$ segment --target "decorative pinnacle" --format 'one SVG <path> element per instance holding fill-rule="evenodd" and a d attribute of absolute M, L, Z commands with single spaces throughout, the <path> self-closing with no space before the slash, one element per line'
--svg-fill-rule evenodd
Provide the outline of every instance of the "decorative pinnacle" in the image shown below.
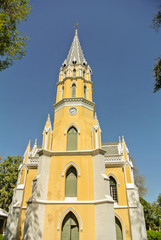
<path fill-rule="evenodd" d="M 121 137 L 119 135 L 119 143 L 121 143 Z"/>

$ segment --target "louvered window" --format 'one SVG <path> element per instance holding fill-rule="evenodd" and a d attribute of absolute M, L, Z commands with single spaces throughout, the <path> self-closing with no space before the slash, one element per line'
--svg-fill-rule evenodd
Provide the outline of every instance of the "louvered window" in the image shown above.
<path fill-rule="evenodd" d="M 73 98 L 76 97 L 76 84 L 73 84 L 72 87 L 72 96 Z"/>
<path fill-rule="evenodd" d="M 77 172 L 76 170 L 73 166 L 69 168 L 66 174 L 65 187 L 65 197 L 77 197 Z"/>
<path fill-rule="evenodd" d="M 110 176 L 110 194 L 114 201 L 118 201 L 117 192 L 117 184 L 114 178 Z"/>

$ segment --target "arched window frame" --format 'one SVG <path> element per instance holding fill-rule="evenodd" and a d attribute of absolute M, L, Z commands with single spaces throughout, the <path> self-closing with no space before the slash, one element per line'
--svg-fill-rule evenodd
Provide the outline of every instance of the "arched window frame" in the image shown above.
<path fill-rule="evenodd" d="M 83 231 L 83 224 L 80 216 L 74 208 L 70 207 L 69 208 L 65 210 L 63 214 L 61 216 L 58 223 L 57 230 L 58 232 L 60 230 L 60 226 L 62 226 L 63 221 L 65 217 L 70 211 L 73 212 L 73 213 L 76 217 L 78 221 L 80 229 L 80 231 Z"/>
<path fill-rule="evenodd" d="M 114 176 L 111 175 L 107 177 L 109 177 L 110 190 L 110 194 L 114 201 L 118 203 L 118 185 L 116 180 Z M 115 189 L 113 186 L 113 189 L 110 183 L 110 178 L 114 179 L 115 183 Z"/>
<path fill-rule="evenodd" d="M 71 162 L 67 163 L 63 169 L 62 176 L 63 178 L 65 175 L 65 174 L 67 171 L 71 166 L 75 167 L 77 171 L 77 174 L 80 178 L 81 172 L 80 174 L 80 169 L 78 165 L 72 161 L 69 161 Z"/>
<path fill-rule="evenodd" d="M 78 126 L 77 124 L 76 126 L 76 124 L 72 122 L 72 123 L 69 124 L 66 128 L 64 132 L 64 135 L 66 135 L 68 131 L 72 126 L 76 128 L 77 129 L 77 133 L 80 134 L 80 130 Z"/>
<path fill-rule="evenodd" d="M 65 199 L 77 199 L 78 185 L 78 173 L 76 168 L 72 165 L 71 165 L 66 169 L 65 176 Z M 76 196 L 66 196 L 66 183 L 67 175 L 68 171 L 72 168 L 74 168 L 76 172 Z"/>
<path fill-rule="evenodd" d="M 78 146 L 78 132 L 76 127 L 72 125 L 72 126 L 71 126 L 68 128 L 68 131 L 67 131 L 67 143 L 66 146 L 67 146 L 67 151 L 76 151 Z M 70 147 L 72 148 L 71 145 L 68 142 L 70 140 L 68 139 L 68 134 L 70 130 L 73 128 L 74 129 L 76 130 L 76 139 L 75 140 L 76 140 L 76 148 L 75 149 L 72 149 L 70 150 Z M 69 144 L 69 145 L 68 144 Z M 70 147 L 69 147 L 70 146 Z"/>
<path fill-rule="evenodd" d="M 122 227 L 123 240 L 126 240 L 126 234 L 125 225 L 121 217 L 116 213 L 115 212 L 115 217 L 119 220 Z"/>
<path fill-rule="evenodd" d="M 65 98 L 64 97 L 64 86 L 63 84 L 61 91 L 61 99 Z"/>
<path fill-rule="evenodd" d="M 75 98 L 76 96 L 76 84 L 74 83 L 72 83 L 72 98 Z"/>
<path fill-rule="evenodd" d="M 87 99 L 87 87 L 88 86 L 84 85 L 84 98 Z"/>
<path fill-rule="evenodd" d="M 73 72 L 73 77 L 76 77 L 76 69 L 74 67 Z"/>
<path fill-rule="evenodd" d="M 83 78 L 85 78 L 85 70 L 83 70 Z"/>

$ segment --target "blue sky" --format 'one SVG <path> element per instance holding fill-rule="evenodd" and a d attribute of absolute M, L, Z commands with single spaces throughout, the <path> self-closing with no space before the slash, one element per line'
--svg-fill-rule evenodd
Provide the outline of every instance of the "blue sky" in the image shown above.
<path fill-rule="evenodd" d="M 102 0 L 98 1 L 94 0 L 86 0 L 78 1 L 70 0 L 66 1 L 60 0 L 31 0 L 32 10 L 28 20 L 22 24 L 20 30 L 25 32 L 30 38 L 27 48 L 26 57 L 8 69 L 0 73 L 0 153 L 6 156 L 23 155 L 30 138 L 34 144 L 34 139 L 38 138 L 38 144 L 41 145 L 42 141 L 42 132 L 49 112 L 53 123 L 54 115 L 53 106 L 56 96 L 56 85 L 60 67 L 67 55 L 73 39 L 74 33 L 74 26 L 78 21 L 79 25 L 78 33 L 81 45 L 86 59 L 93 71 L 94 94 L 93 95 L 96 106 L 97 115 L 99 120 L 102 131 L 102 141 L 107 142 L 118 141 L 118 137 L 123 135 L 130 152 L 142 174 L 146 176 L 146 184 L 149 190 L 145 198 L 150 202 L 154 201 L 160 192 L 161 176 L 160 177 L 161 165 L 161 91 L 153 95 L 153 88 L 154 84 L 153 75 L 153 67 L 156 59 L 161 53 L 161 31 L 157 33 L 150 27 L 153 16 L 157 10 L 159 1 L 151 0 Z"/>

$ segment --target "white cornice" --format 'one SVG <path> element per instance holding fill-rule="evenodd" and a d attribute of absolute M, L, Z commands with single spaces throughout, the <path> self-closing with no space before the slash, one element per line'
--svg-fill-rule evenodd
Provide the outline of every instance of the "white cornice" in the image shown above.
<path fill-rule="evenodd" d="M 110 198 L 108 199 L 93 200 L 91 201 L 78 201 L 70 200 L 72 201 L 67 200 L 63 201 L 57 201 L 41 200 L 35 199 L 31 201 L 28 201 L 28 203 L 32 203 L 43 204 L 47 205 L 58 204 L 78 204 L 76 205 L 83 204 L 92 204 L 94 205 L 108 203 L 114 203 L 114 201 Z"/>
<path fill-rule="evenodd" d="M 39 155 L 39 156 L 43 155 L 50 156 L 73 156 L 86 155 L 90 155 L 94 156 L 98 154 L 104 155 L 105 153 L 106 152 L 102 149 L 98 148 L 99 149 L 89 150 L 84 150 L 68 151 L 53 151 L 45 150 L 43 149 L 37 152 Z M 33 165 L 32 163 L 31 165 Z"/>
<path fill-rule="evenodd" d="M 59 110 L 64 107 L 78 106 L 82 106 L 92 111 L 96 110 L 95 109 L 95 103 L 83 98 L 65 98 L 63 99 L 57 103 L 55 105 L 54 103 L 54 108 L 55 112 Z"/>
<path fill-rule="evenodd" d="M 61 84 L 65 84 L 63 83 L 67 80 L 76 80 L 80 79 L 84 81 L 85 83 L 89 83 L 89 84 L 93 85 L 93 82 L 91 80 L 87 80 L 83 77 L 79 76 L 74 77 L 70 76 L 65 77 L 62 81 L 57 82 L 56 86 L 57 84 L 57 86 Z"/>

